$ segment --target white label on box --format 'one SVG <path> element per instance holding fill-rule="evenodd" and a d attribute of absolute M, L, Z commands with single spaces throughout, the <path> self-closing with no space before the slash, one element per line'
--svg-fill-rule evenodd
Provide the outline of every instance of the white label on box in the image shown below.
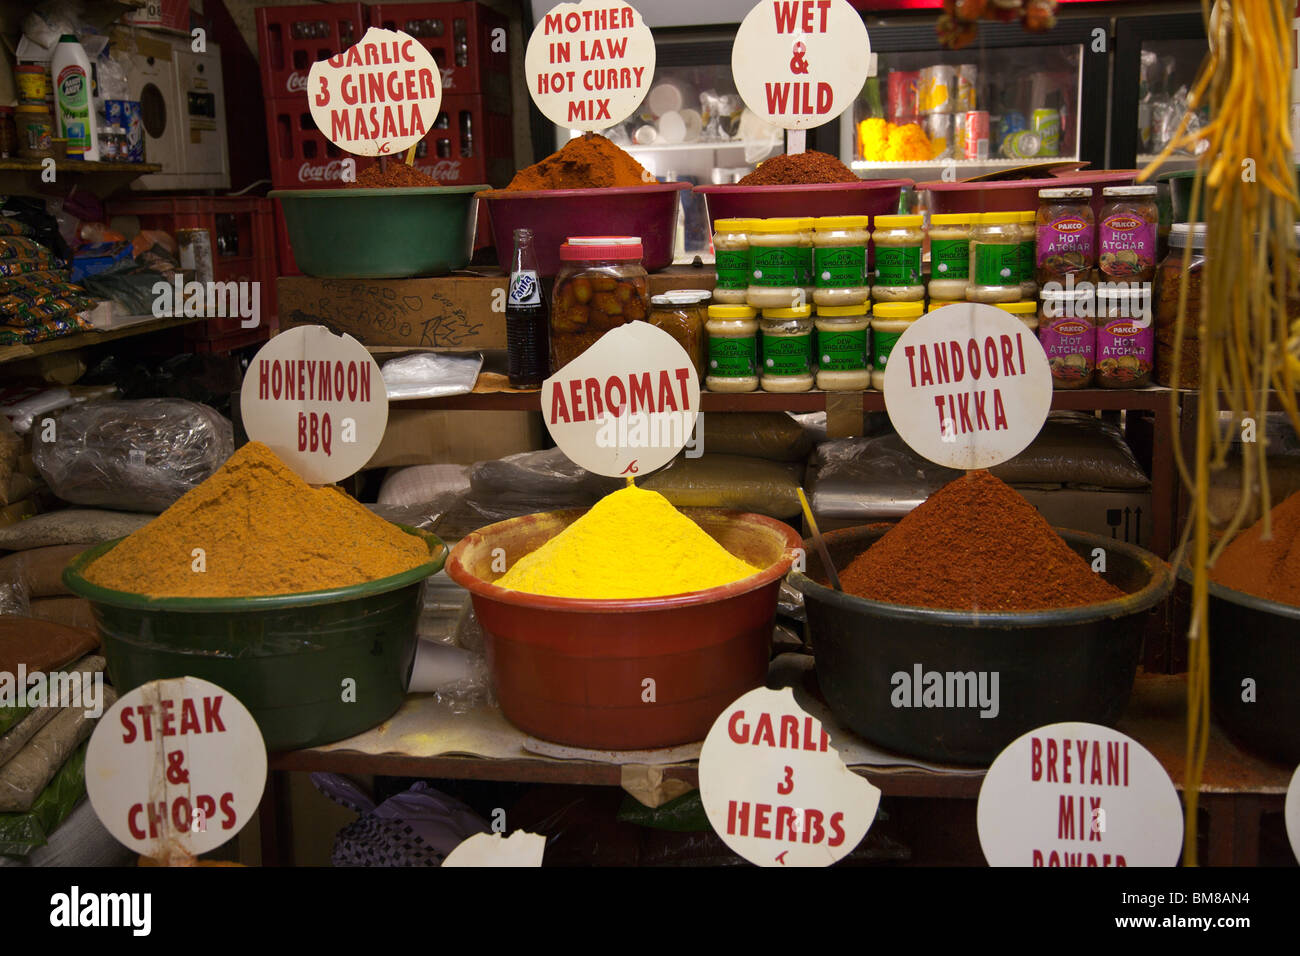
<path fill-rule="evenodd" d="M 863 18 L 846 0 L 764 0 L 753 7 L 740 25 L 732 51 L 732 73 L 739 93 L 751 111 L 785 129 L 805 129 L 823 125 L 846 111 L 861 91 L 871 68 L 871 46 Z"/>
<path fill-rule="evenodd" d="M 368 351 L 349 335 L 337 336 L 321 326 L 298 326 L 275 336 L 253 356 L 241 389 L 240 411 L 248 437 L 265 444 L 311 485 L 337 482 L 363 468 L 382 441 L 388 418 L 388 395 L 380 370 Z"/>
<path fill-rule="evenodd" d="M 1012 742 L 992 763 L 982 785 L 977 806 L 977 826 L 982 849 L 990 865 L 1044 867 L 1127 867 L 1176 865 L 1182 849 L 1183 821 L 1181 803 L 1167 772 L 1145 747 L 1120 732 L 1092 723 L 1066 722 L 1039 727 Z"/>
<path fill-rule="evenodd" d="M 849 770 L 840 759 L 820 722 L 799 708 L 789 687 L 778 690 L 759 688 L 740 697 L 718 717 L 706 738 L 699 758 L 699 782 L 702 802 L 712 827 L 730 848 L 757 866 L 829 866 L 849 853 L 859 844 L 874 820 L 882 792 L 868 781 Z"/>
<path fill-rule="evenodd" d="M 436 121 L 442 98 L 441 73 L 430 52 L 416 39 L 402 32 L 370 27 L 360 41 L 339 54 L 311 65 L 306 90 L 313 120 L 324 135 L 343 150 L 357 155 L 378 156 L 400 153 L 423 139 Z"/>
<path fill-rule="evenodd" d="M 1048 360 L 1032 330 L 1005 310 L 982 304 L 963 303 L 944 307 L 919 318 L 905 330 L 892 349 L 885 371 L 884 396 L 889 419 L 903 440 L 919 455 L 942 466 L 966 470 L 988 468 L 1014 457 L 1038 435 L 1051 408 L 1052 380 Z"/>
<path fill-rule="evenodd" d="M 618 477 L 644 475 L 668 463 L 685 445 L 693 431 L 700 405 L 699 381 L 689 356 L 670 334 L 645 322 L 634 321 L 605 333 L 593 346 L 544 381 L 541 393 L 542 409 L 549 433 L 566 456 L 582 467 L 597 474 Z"/>
<path fill-rule="evenodd" d="M 254 718 L 238 699 L 219 686 L 194 676 L 150 682 L 121 697 L 97 724 L 86 755 L 85 777 L 88 795 L 97 816 L 113 837 L 137 853 L 165 861 L 176 851 L 196 856 L 221 846 L 236 835 L 258 809 L 268 769 L 264 741 Z"/>
<path fill-rule="evenodd" d="M 586 131 L 606 130 L 635 113 L 650 88 L 654 74 L 656 55 L 653 37 L 640 12 L 620 0 L 586 0 L 582 3 L 561 3 L 547 12 L 532 33 L 525 53 L 525 75 L 531 95 L 539 110 L 557 126 Z"/>

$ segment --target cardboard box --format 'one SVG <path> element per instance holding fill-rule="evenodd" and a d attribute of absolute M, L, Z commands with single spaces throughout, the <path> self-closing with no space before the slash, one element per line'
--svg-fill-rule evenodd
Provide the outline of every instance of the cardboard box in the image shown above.
<path fill-rule="evenodd" d="M 323 325 L 337 334 L 347 333 L 366 346 L 399 346 L 450 351 L 502 350 L 506 348 L 505 307 L 508 278 L 503 272 L 406 279 L 330 279 L 301 276 L 281 277 L 276 281 L 281 329 L 302 325 Z M 712 289 L 716 280 L 713 269 L 678 266 L 649 275 L 649 292 L 653 296 L 674 289 Z"/>

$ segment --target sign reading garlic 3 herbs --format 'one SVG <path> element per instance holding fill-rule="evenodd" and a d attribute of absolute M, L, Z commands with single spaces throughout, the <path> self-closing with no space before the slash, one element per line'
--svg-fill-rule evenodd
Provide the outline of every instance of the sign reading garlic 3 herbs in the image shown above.
<path fill-rule="evenodd" d="M 829 122 L 852 104 L 870 73 L 872 58 L 869 39 L 863 19 L 846 0 L 764 0 L 751 9 L 738 30 L 732 53 L 732 70 L 737 89 L 749 110 L 787 129 L 805 129 Z"/>
<path fill-rule="evenodd" d="M 525 56 L 525 73 L 531 95 L 539 110 L 557 126 L 586 131 L 605 130 L 627 118 L 639 107 L 651 85 L 656 59 L 654 39 L 641 14 L 626 3 L 606 0 L 589 0 L 583 3 L 562 3 L 547 12 L 530 37 Z"/>
<path fill-rule="evenodd" d="M 441 73 L 431 54 L 419 41 L 402 32 L 371 27 L 357 44 L 336 55 L 312 65 L 308 79 L 308 94 L 311 113 L 318 128 L 336 145 L 353 154 L 371 156 L 399 153 L 420 141 L 434 124 L 442 99 Z"/>
<path fill-rule="evenodd" d="M 244 378 L 241 394 L 241 414 L 249 437 L 268 446 L 309 484 L 333 483 L 362 469 L 378 447 L 385 430 L 388 411 L 387 391 L 379 368 L 365 348 L 349 335 L 337 336 L 320 326 L 300 326 L 277 335 L 255 355 Z"/>

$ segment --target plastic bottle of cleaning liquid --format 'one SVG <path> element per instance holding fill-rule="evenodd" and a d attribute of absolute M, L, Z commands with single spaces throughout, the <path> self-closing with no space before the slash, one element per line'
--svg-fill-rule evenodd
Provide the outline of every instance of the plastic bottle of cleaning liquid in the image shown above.
<path fill-rule="evenodd" d="M 51 70 L 60 135 L 69 140 L 69 154 L 91 162 L 100 160 L 95 111 L 92 100 L 90 63 L 85 51 L 74 35 L 64 34 L 57 45 L 51 63 Z"/>

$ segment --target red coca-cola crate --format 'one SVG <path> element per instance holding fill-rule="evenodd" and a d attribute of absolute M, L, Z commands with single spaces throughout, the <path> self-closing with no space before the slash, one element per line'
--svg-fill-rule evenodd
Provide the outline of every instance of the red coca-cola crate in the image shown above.
<path fill-rule="evenodd" d="M 510 60 L 506 45 L 508 21 L 503 15 L 475 2 L 403 3 L 377 3 L 369 8 L 370 25 L 405 32 L 418 39 L 431 53 L 440 68 L 444 95 L 485 95 L 496 110 L 509 113 L 511 100 Z"/>
<path fill-rule="evenodd" d="M 212 336 L 222 336 L 266 329 L 275 317 L 276 242 L 271 203 L 268 199 L 251 197 L 166 196 L 133 196 L 109 202 L 109 216 L 136 216 L 142 229 L 160 230 L 175 236 L 179 229 L 202 229 L 207 232 L 212 253 L 213 279 L 217 282 L 258 282 L 260 326 L 253 330 L 244 329 L 240 316 L 215 317 L 193 328 Z"/>
<path fill-rule="evenodd" d="M 343 162 L 349 158 L 354 161 L 357 173 L 375 161 L 371 157 L 354 156 L 339 149 L 316 127 L 306 94 L 266 101 L 267 132 L 273 188 L 279 189 L 330 188 L 342 185 Z"/>
<path fill-rule="evenodd" d="M 365 7 L 360 3 L 332 3 L 279 7 L 260 7 L 255 10 L 263 94 L 268 100 L 305 92 L 308 73 L 312 64 L 347 49 L 362 38 L 369 23 Z"/>

